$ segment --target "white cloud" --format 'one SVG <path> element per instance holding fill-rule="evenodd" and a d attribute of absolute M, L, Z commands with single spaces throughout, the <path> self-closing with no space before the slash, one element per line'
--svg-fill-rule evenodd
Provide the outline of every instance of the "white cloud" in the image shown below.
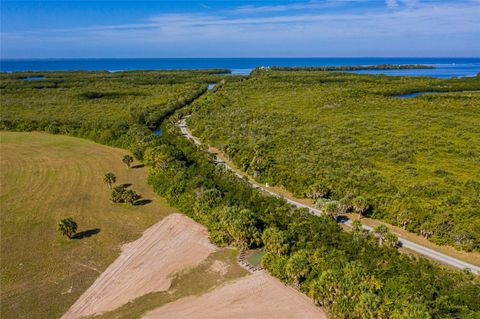
<path fill-rule="evenodd" d="M 294 15 L 278 14 L 259 17 L 251 17 L 247 14 L 234 17 L 219 15 L 191 14 L 163 14 L 147 19 L 145 23 L 121 25 L 95 26 L 83 28 L 56 30 L 63 32 L 113 31 L 120 32 L 127 32 L 131 30 L 143 30 L 148 31 L 158 29 L 178 29 L 187 33 L 192 32 L 196 29 L 214 28 L 218 29 L 236 27 L 246 31 L 251 29 L 262 30 L 274 25 L 277 30 L 284 28 L 290 28 L 294 25 L 309 28 L 324 28 L 330 34 L 341 33 L 360 34 L 364 36 L 375 35 L 381 33 L 401 34 L 409 32 L 416 34 L 467 32 L 478 32 L 478 24 L 477 19 L 480 14 L 480 5 L 446 5 L 433 4 L 429 5 L 418 5 L 414 8 L 408 7 L 394 11 L 359 12 L 355 13 L 306 13 Z M 357 31 L 365 29 L 367 33 Z"/>
<path fill-rule="evenodd" d="M 2 33 L 2 38 L 11 41 L 30 39 L 32 45 L 46 41 L 72 43 L 72 39 L 78 42 L 96 43 L 99 47 L 127 45 L 132 48 L 143 48 L 148 47 L 162 52 L 163 56 L 175 48 L 188 56 L 209 55 L 217 55 L 214 48 L 236 48 L 230 55 L 243 53 L 247 55 L 282 55 L 282 52 L 298 49 L 315 55 L 316 50 L 323 47 L 344 48 L 343 50 L 356 50 L 356 48 L 372 46 L 371 50 L 375 50 L 375 43 L 379 49 L 388 46 L 413 50 L 412 42 L 419 46 L 432 47 L 431 52 L 437 53 L 428 39 L 437 38 L 437 44 L 450 48 L 453 44 L 439 39 L 458 39 L 457 44 L 465 34 L 475 34 L 480 38 L 477 19 L 480 15 L 480 4 L 477 0 L 463 3 L 417 2 L 398 0 L 396 10 L 359 10 L 347 12 L 343 11 L 321 11 L 307 10 L 293 14 L 281 10 L 267 15 L 253 16 L 248 13 L 216 12 L 216 14 L 162 14 L 145 20 L 136 24 L 103 25 L 29 32 Z M 476 52 L 480 52 L 479 41 L 466 41 Z"/>
<path fill-rule="evenodd" d="M 391 8 L 398 7 L 398 2 L 395 0 L 386 0 L 386 3 L 387 7 Z"/>
<path fill-rule="evenodd" d="M 315 0 L 311 0 L 313 1 L 292 3 L 280 5 L 267 5 L 257 6 L 253 5 L 241 6 L 229 11 L 234 13 L 243 14 L 269 13 L 289 11 L 304 10 L 309 10 L 331 8 L 342 6 L 347 4 L 356 3 L 366 3 L 371 0 L 321 0 L 323 1 Z"/>

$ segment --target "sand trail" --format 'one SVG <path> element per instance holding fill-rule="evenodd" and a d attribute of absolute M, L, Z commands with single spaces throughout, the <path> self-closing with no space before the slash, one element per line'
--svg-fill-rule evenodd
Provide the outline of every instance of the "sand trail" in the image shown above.
<path fill-rule="evenodd" d="M 206 228 L 181 214 L 176 213 L 168 216 L 145 231 L 141 238 L 122 247 L 122 253 L 97 279 L 93 284 L 72 306 L 61 318 L 68 319 L 103 313 L 117 308 L 136 298 L 148 293 L 168 290 L 171 284 L 171 275 L 190 267 L 198 265 L 217 249 L 209 242 Z"/>
<path fill-rule="evenodd" d="M 226 318 L 230 319 L 251 318 L 262 319 L 281 318 L 304 319 L 317 318 L 326 319 L 327 317 L 321 308 L 317 307 L 304 295 L 292 288 L 284 285 L 280 281 L 264 272 L 260 271 L 202 295 L 183 298 L 149 312 L 142 319 L 175 319 L 179 318 L 200 319 L 221 319 Z"/>

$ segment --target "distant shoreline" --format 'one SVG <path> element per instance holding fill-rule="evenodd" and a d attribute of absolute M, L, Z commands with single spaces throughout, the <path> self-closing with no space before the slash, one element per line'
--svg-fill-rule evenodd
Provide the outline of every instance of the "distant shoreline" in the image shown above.
<path fill-rule="evenodd" d="M 352 71 L 375 70 L 399 70 L 422 69 L 435 69 L 436 67 L 432 65 L 410 64 L 380 64 L 376 65 L 369 65 L 347 66 L 313 66 L 299 67 L 295 66 L 291 67 L 281 67 L 273 66 L 269 69 L 275 70 L 284 71 Z"/>
<path fill-rule="evenodd" d="M 254 69 L 261 66 L 268 67 L 326 67 L 330 68 L 389 65 L 424 65 L 430 68 L 403 68 L 387 69 L 378 67 L 365 69 L 342 70 L 361 73 L 412 76 L 422 76 L 442 78 L 473 76 L 480 72 L 480 58 L 376 58 L 371 58 L 156 58 L 125 58 L 108 59 L 104 58 L 88 59 L 0 59 L 0 71 L 5 72 L 24 72 L 28 71 L 35 72 L 58 71 L 104 71 L 115 72 L 139 70 L 172 70 L 227 69 L 232 70 L 232 74 L 247 75 Z"/>

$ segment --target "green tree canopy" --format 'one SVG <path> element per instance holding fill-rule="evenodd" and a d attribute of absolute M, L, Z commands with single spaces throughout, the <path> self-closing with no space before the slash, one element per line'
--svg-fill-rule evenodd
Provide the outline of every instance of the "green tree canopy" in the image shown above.
<path fill-rule="evenodd" d="M 116 176 L 111 172 L 109 172 L 105 174 L 103 178 L 104 183 L 105 183 L 110 187 L 108 188 L 112 189 L 112 185 L 116 182 Z"/>
<path fill-rule="evenodd" d="M 133 163 L 133 159 L 134 160 L 132 156 L 127 154 L 128 155 L 124 155 L 122 159 L 122 162 L 127 165 L 128 168 L 130 168 L 132 163 Z"/>
<path fill-rule="evenodd" d="M 78 224 L 74 221 L 72 217 L 61 219 L 58 225 L 58 231 L 62 233 L 62 235 L 66 236 L 70 239 L 74 236 L 78 228 Z"/>

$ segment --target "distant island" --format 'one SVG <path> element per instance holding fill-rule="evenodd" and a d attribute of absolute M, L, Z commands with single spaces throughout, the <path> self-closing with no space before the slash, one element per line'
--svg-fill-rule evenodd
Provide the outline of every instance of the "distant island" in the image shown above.
<path fill-rule="evenodd" d="M 378 65 L 370 65 L 364 66 L 360 65 L 356 66 L 320 66 L 298 67 L 285 67 L 273 66 L 268 69 L 279 71 L 350 71 L 373 70 L 392 70 L 415 69 L 435 69 L 435 67 L 430 65 L 410 64 L 406 65 L 396 64 L 382 64 Z"/>

